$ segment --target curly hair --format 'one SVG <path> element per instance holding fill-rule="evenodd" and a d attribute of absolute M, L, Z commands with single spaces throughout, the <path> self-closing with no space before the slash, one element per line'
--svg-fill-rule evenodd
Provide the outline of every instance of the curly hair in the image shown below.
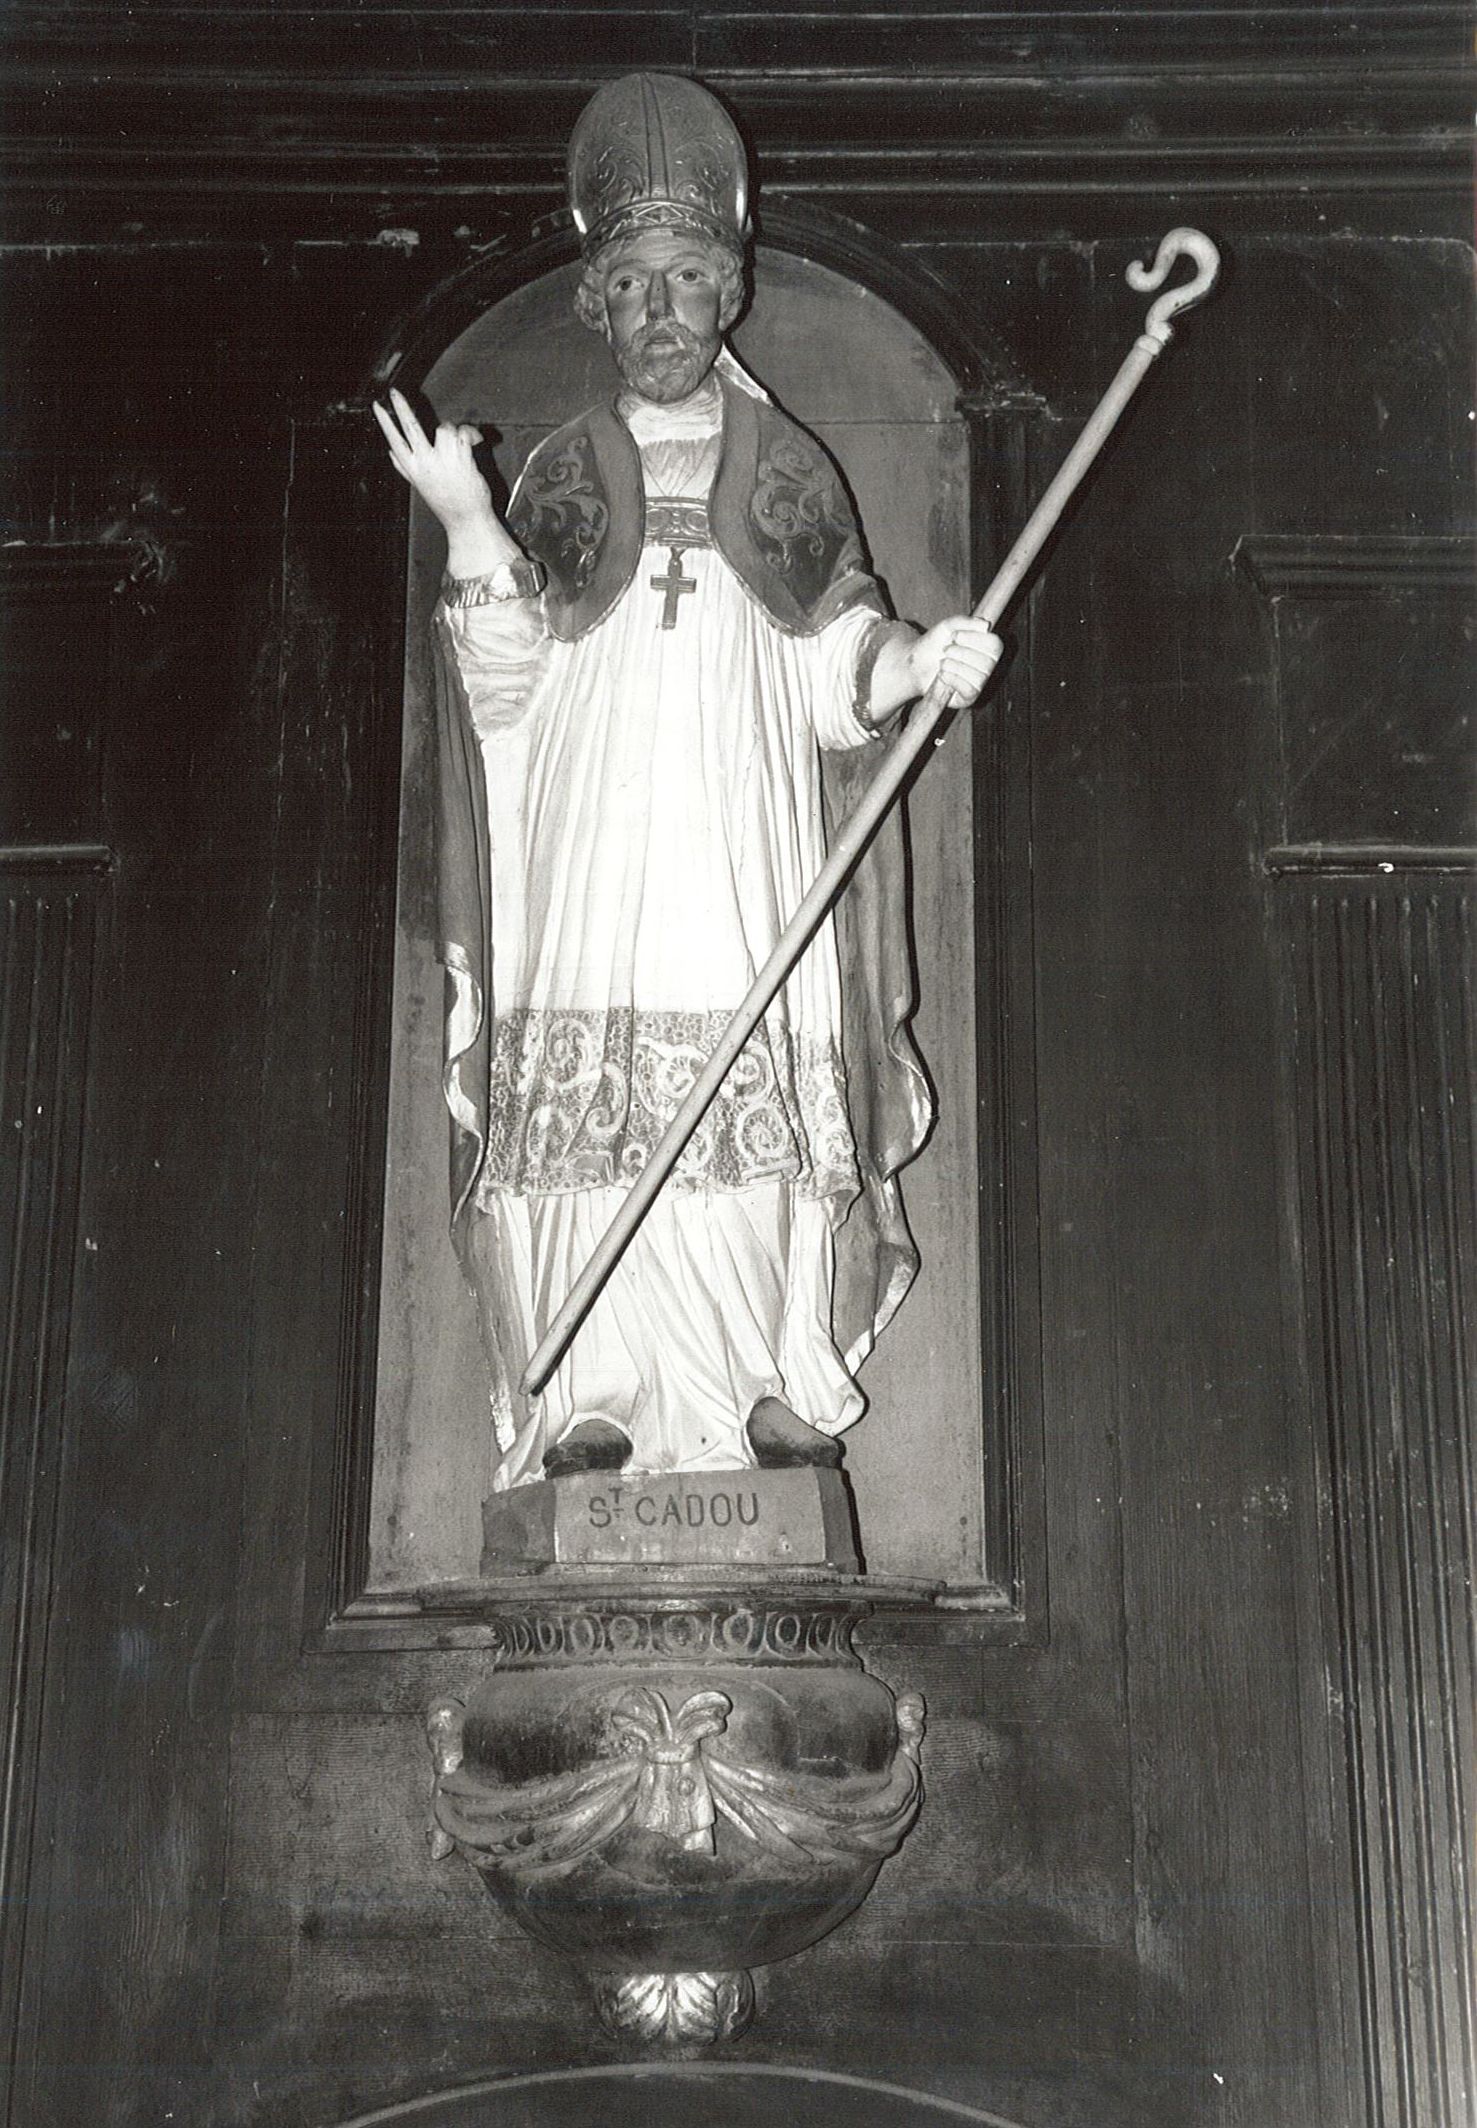
<path fill-rule="evenodd" d="M 604 284 L 612 256 L 630 240 L 624 235 L 610 241 L 586 261 L 574 298 L 577 316 L 587 327 L 604 335 L 607 323 Z M 719 332 L 725 331 L 739 315 L 747 297 L 745 260 L 726 246 L 699 236 L 693 243 L 716 266 L 720 291 Z"/>

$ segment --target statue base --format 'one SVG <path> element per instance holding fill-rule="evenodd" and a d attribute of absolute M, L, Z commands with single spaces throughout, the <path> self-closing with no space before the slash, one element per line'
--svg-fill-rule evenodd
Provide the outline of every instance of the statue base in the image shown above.
<path fill-rule="evenodd" d="M 755 1567 L 823 1567 L 850 1575 L 860 1571 L 853 1510 L 846 1480 L 838 1469 L 754 1469 L 659 1476 L 594 1473 L 537 1482 L 492 1495 L 484 1502 L 482 1572 L 489 1577 L 561 1566 L 679 1565 Z"/>

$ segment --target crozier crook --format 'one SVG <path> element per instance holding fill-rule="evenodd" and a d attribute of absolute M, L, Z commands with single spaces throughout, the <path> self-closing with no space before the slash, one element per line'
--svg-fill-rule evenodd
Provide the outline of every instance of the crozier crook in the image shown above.
<path fill-rule="evenodd" d="M 521 1383 L 531 1396 L 543 1389 L 719 1090 L 730 1068 L 844 889 L 853 868 L 952 703 L 947 688 L 936 682 L 914 710 L 888 761 L 837 836 L 824 866 L 800 903 L 701 1072 L 694 1081 L 531 1358 Z M 1131 287 L 1142 293 L 1161 288 L 1181 257 L 1195 261 L 1192 280 L 1159 296 L 1126 358 L 975 609 L 975 617 L 996 626 L 1152 363 L 1172 338 L 1171 319 L 1208 295 L 1219 270 L 1219 253 L 1209 237 L 1193 228 L 1175 228 L 1165 235 L 1151 264 L 1131 263 L 1126 276 Z"/>
<path fill-rule="evenodd" d="M 1199 303 L 1211 291 L 1219 272 L 1219 254 L 1213 242 L 1203 232 L 1187 227 L 1178 227 L 1165 234 L 1150 266 L 1134 260 L 1127 269 L 1125 279 L 1136 292 L 1147 293 L 1162 287 L 1180 258 L 1194 259 L 1196 270 L 1191 280 L 1165 292 L 1151 307 L 1143 331 L 1162 345 L 1167 344 L 1172 332 L 1171 321 L 1178 313 Z"/>

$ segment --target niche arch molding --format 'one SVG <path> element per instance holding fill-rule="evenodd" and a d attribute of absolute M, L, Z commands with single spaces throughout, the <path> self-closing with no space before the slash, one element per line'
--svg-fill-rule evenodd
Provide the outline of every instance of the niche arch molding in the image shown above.
<path fill-rule="evenodd" d="M 925 339 L 955 380 L 969 414 L 1041 412 L 1043 403 L 1018 373 L 1002 343 L 925 264 L 868 226 L 812 202 L 766 197 L 755 218 L 758 245 L 829 269 L 885 301 Z M 523 245 L 495 249 L 441 283 L 391 330 L 365 387 L 367 397 L 394 384 L 405 391 L 419 388 L 445 350 L 489 308 L 547 273 L 575 262 L 579 256 L 578 236 L 566 209 L 534 221 Z"/>

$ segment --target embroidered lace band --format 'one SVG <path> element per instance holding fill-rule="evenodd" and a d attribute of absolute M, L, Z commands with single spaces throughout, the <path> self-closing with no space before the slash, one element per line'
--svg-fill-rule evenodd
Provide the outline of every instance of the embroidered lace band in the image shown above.
<path fill-rule="evenodd" d="M 493 1030 L 488 1150 L 478 1196 L 559 1192 L 630 1182 L 640 1173 L 675 1108 L 721 1036 L 727 1013 L 523 1007 L 497 1017 Z M 855 1147 L 846 1103 L 844 1069 L 834 1043 L 801 1040 L 765 1023 L 745 1046 L 678 1165 L 675 1183 L 730 1191 L 789 1176 L 807 1196 L 851 1195 L 858 1186 Z"/>
<path fill-rule="evenodd" d="M 645 539 L 647 544 L 690 546 L 706 546 L 711 544 L 707 503 L 700 499 L 649 496 L 646 501 L 645 522 Z"/>

